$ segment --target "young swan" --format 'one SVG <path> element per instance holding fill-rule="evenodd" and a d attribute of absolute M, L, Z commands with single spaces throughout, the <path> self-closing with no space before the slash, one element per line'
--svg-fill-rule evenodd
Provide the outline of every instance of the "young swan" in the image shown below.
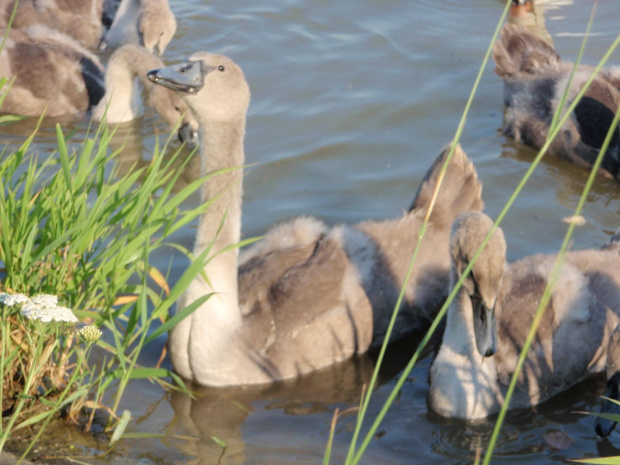
<path fill-rule="evenodd" d="M 112 47 L 116 48 L 126 44 L 143 44 L 151 53 L 156 48 L 161 55 L 176 32 L 176 20 L 167 0 L 81 0 L 77 1 L 55 0 L 20 0 L 12 25 L 16 29 L 24 29 L 34 26 L 44 26 L 70 36 L 83 46 L 89 49 Z M 13 10 L 16 0 L 0 0 L 0 25 L 7 26 Z"/>
<path fill-rule="evenodd" d="M 245 160 L 243 143 L 250 92 L 241 68 L 227 57 L 201 52 L 192 56 L 189 62 L 147 73 L 150 79 L 182 94 L 200 123 L 202 175 L 220 170 L 226 171 L 208 179 L 202 190 L 202 201 L 213 201 L 199 222 L 194 252 L 198 255 L 211 245 L 210 259 L 205 268 L 210 285 L 201 277 L 195 279 L 176 305 L 180 310 L 206 294 L 216 292 L 192 314 L 179 323 L 169 334 L 169 348 L 173 366 L 180 375 L 204 385 L 227 385 L 267 383 L 296 376 L 340 361 L 367 350 L 373 339 L 380 341 L 384 336 L 386 323 L 396 301 L 425 214 L 448 151 L 442 152 L 427 174 L 409 211 L 399 218 L 382 222 L 364 222 L 354 226 L 329 227 L 314 218 L 300 218 L 273 228 L 262 241 L 249 248 L 239 259 L 237 249 L 222 251 L 239 241 L 241 221 L 242 170 Z M 406 303 L 397 322 L 396 337 L 426 325 L 445 297 L 449 267 L 447 247 L 451 222 L 461 211 L 482 208 L 481 187 L 473 167 L 458 146 L 447 170 L 415 272 L 407 286 Z"/>
<path fill-rule="evenodd" d="M 81 45 L 90 49 L 96 48 L 100 43 L 104 28 L 102 21 L 104 0 L 82 0 L 78 1 L 48 0 L 43 1 L 37 0 L 0 0 L 0 25 L 6 27 L 11 16 L 15 3 L 19 1 L 17 9 L 12 25 L 12 29 L 24 29 L 34 26 L 44 26 L 70 36 Z"/>
<path fill-rule="evenodd" d="M 442 345 L 430 369 L 429 407 L 443 416 L 467 419 L 479 419 L 498 412 L 503 402 L 503 394 L 516 367 L 517 361 L 556 258 L 552 255 L 535 255 L 510 265 L 504 273 L 505 243 L 501 229 L 496 229 L 449 309 Z M 604 370 L 610 334 L 618 323 L 620 312 L 620 254 L 610 249 L 577 251 L 568 253 L 530 351 L 511 402 L 510 408 L 530 407 L 544 401 L 590 375 Z M 457 281 L 491 227 L 493 222 L 483 213 L 464 213 L 455 221 L 450 247 L 452 258 L 452 286 Z"/>
<path fill-rule="evenodd" d="M 549 44 L 525 29 L 507 24 L 502 30 L 500 39 L 494 44 L 493 55 L 496 66 L 495 72 L 504 80 L 504 104 L 506 108 L 504 131 L 510 137 L 535 149 L 540 149 L 545 142 L 553 116 L 571 77 L 575 65 L 563 61 Z M 587 169 L 591 168 L 597 156 L 620 103 L 620 69 L 616 67 L 604 70 L 596 77 L 548 150 L 552 154 Z M 620 180 L 620 130 L 616 127 L 608 150 L 605 155 L 600 172 L 604 176 Z M 582 65 L 577 68 L 570 84 L 566 106 L 571 103 L 593 72 L 593 67 Z"/>
<path fill-rule="evenodd" d="M 124 45 L 118 49 L 110 56 L 105 73 L 105 94 L 92 110 L 93 119 L 100 121 L 105 117 L 108 123 L 117 123 L 130 121 L 142 115 L 143 111 L 140 85 L 146 89 L 148 98 L 148 104 L 154 108 L 161 117 L 170 127 L 174 127 L 182 120 L 177 131 L 180 142 L 186 142 L 191 147 L 196 146 L 198 141 L 198 123 L 184 101 L 174 92 L 160 86 L 155 85 L 145 77 L 148 70 L 164 65 L 161 60 L 150 53 L 143 47 L 136 45 Z"/>
<path fill-rule="evenodd" d="M 618 326 L 612 335 L 608 346 L 606 371 L 607 377 L 606 391 L 603 396 L 616 401 L 620 401 L 620 326 Z M 615 427 L 617 422 L 600 417 L 598 417 L 595 424 L 595 430 L 598 435 L 604 437 L 609 436 Z M 610 414 L 620 414 L 620 406 L 609 400 L 602 400 L 601 413 Z"/>
<path fill-rule="evenodd" d="M 620 402 L 620 324 L 614 331 L 612 335 L 608 346 L 606 371 L 607 377 L 607 381 L 606 390 L 603 396 Z M 595 424 L 595 430 L 599 436 L 605 437 L 611 434 L 617 422 L 598 417 Z M 620 406 L 608 400 L 602 400 L 601 413 L 607 413 L 620 414 Z M 606 249 L 615 251 L 620 255 L 620 228 L 615 235 Z"/>
<path fill-rule="evenodd" d="M 142 44 L 152 53 L 156 47 L 161 56 L 176 32 L 177 25 L 176 20 L 167 0 L 121 0 L 111 25 L 100 45 L 101 50 L 107 47 L 117 47 L 123 44 L 131 43 L 136 44 Z"/>
<path fill-rule="evenodd" d="M 180 139 L 191 145 L 197 142 L 197 123 L 184 101 L 174 92 L 154 85 L 145 78 L 146 71 L 162 64 L 161 60 L 155 57 L 142 47 L 131 45 L 124 46 L 113 52 L 105 71 L 97 57 L 68 36 L 44 27 L 33 27 L 25 31 L 11 30 L 6 44 L 0 55 L 0 75 L 15 79 L 8 90 L 4 90 L 7 94 L 1 109 L 3 113 L 17 114 L 27 116 L 40 116 L 44 111 L 47 116 L 56 118 L 81 114 L 92 109 L 93 118 L 99 122 L 105 114 L 109 124 L 129 121 L 141 115 L 143 110 L 138 78 L 147 89 L 149 102 L 170 127 L 175 127 L 182 118 L 178 133 Z"/>

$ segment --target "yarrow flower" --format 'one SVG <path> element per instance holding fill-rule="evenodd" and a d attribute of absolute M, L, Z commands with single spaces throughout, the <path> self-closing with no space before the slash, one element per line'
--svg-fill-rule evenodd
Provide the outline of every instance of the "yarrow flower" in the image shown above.
<path fill-rule="evenodd" d="M 23 316 L 29 319 L 37 320 L 46 323 L 53 321 L 56 322 L 64 322 L 74 324 L 78 322 L 77 318 L 69 308 L 58 306 L 58 300 L 57 296 L 45 294 L 41 294 L 29 299 L 22 307 L 21 312 Z"/>
<path fill-rule="evenodd" d="M 43 308 L 53 308 L 58 307 L 58 297 L 54 295 L 44 294 L 40 294 L 30 299 L 32 303 L 36 306 Z"/>
<path fill-rule="evenodd" d="M 23 304 L 28 302 L 29 298 L 23 294 L 14 294 L 0 293 L 0 302 L 7 306 L 13 306 L 17 304 Z"/>
<path fill-rule="evenodd" d="M 53 295 L 43 294 L 30 298 L 22 294 L 12 294 L 0 293 L 0 302 L 7 306 L 21 305 L 21 314 L 28 319 L 37 320 L 46 323 L 53 321 L 56 322 L 62 322 L 74 324 L 78 322 L 77 318 L 69 308 L 58 306 L 58 297 Z"/>
<path fill-rule="evenodd" d="M 90 343 L 95 342 L 102 336 L 102 332 L 96 326 L 90 325 L 79 330 L 78 332 L 85 342 Z"/>

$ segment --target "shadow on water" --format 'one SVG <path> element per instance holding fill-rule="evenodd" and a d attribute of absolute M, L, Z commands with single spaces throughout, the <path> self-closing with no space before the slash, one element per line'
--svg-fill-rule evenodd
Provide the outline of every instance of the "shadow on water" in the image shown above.
<path fill-rule="evenodd" d="M 378 350 L 315 372 L 298 379 L 280 382 L 273 385 L 217 388 L 192 387 L 196 395 L 192 397 L 179 392 L 172 392 L 171 404 L 182 430 L 178 434 L 188 434 L 198 439 L 177 442 L 176 447 L 184 454 L 196 457 L 196 464 L 233 464 L 252 463 L 246 442 L 250 442 L 252 452 L 256 449 L 256 432 L 244 436 L 243 431 L 252 429 L 256 426 L 243 427 L 245 422 L 256 416 L 262 428 L 277 436 L 288 423 L 296 423 L 286 418 L 306 416 L 308 432 L 316 425 L 313 435 L 319 435 L 320 448 L 314 452 L 321 457 L 329 432 L 329 421 L 336 408 L 342 411 L 349 409 L 347 413 L 338 417 L 337 432 L 352 432 L 362 391 L 369 383 L 374 369 Z M 384 367 L 379 374 L 379 386 L 389 382 L 403 369 L 417 347 L 421 335 L 415 335 L 391 344 L 387 352 Z M 293 454 L 300 453 L 296 445 L 287 445 Z M 227 446 L 223 449 L 218 441 L 223 441 Z M 315 425 L 318 415 L 322 420 Z M 431 352 L 427 349 L 424 356 Z"/>

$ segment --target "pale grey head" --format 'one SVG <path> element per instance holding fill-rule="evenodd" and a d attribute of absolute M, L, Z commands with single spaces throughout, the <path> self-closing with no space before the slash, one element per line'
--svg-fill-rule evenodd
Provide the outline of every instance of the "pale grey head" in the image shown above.
<path fill-rule="evenodd" d="M 478 257 L 470 272 L 463 282 L 462 287 L 471 302 L 473 323 L 477 350 L 484 357 L 492 356 L 496 351 L 497 338 L 496 333 L 495 304 L 505 266 L 506 245 L 502 230 L 497 228 L 493 232 L 484 248 Z M 453 285 L 461 277 L 487 235 L 491 230 L 493 222 L 488 216 L 480 212 L 467 212 L 460 215 L 454 222 L 450 245 L 450 252 L 452 259 Z"/>
<path fill-rule="evenodd" d="M 197 52 L 186 62 L 164 68 L 153 70 L 147 73 L 147 77 L 153 82 L 178 92 L 185 100 L 201 122 L 228 121 L 245 118 L 250 100 L 250 91 L 241 68 L 232 60 L 225 56 L 203 52 Z"/>

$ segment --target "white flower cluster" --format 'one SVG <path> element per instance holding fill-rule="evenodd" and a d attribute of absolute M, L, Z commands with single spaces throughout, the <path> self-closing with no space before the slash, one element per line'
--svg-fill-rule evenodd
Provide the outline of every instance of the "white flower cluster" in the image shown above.
<path fill-rule="evenodd" d="M 12 294 L 0 293 L 0 302 L 7 306 L 14 306 L 14 305 L 27 303 L 30 299 L 23 294 Z"/>
<path fill-rule="evenodd" d="M 23 316 L 29 319 L 40 321 L 44 323 L 53 322 L 62 322 L 74 324 L 78 322 L 77 318 L 69 308 L 58 306 L 58 297 L 51 295 L 43 294 L 30 298 L 22 294 L 12 294 L 0 293 L 0 302 L 7 306 L 21 305 L 21 312 Z"/>

